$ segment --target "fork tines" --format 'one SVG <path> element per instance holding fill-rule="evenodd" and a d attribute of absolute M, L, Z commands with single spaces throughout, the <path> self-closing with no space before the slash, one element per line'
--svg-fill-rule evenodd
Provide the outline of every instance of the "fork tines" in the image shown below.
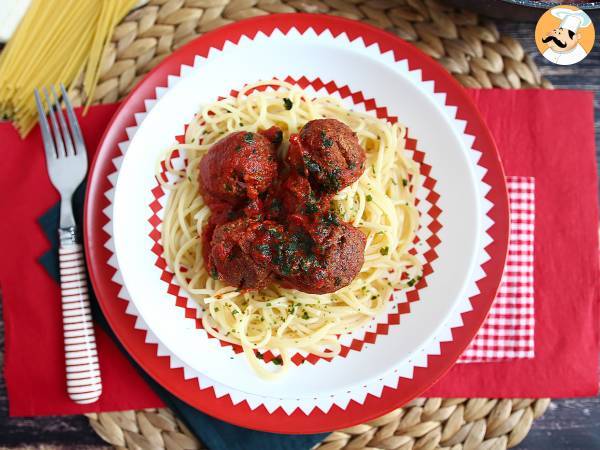
<path fill-rule="evenodd" d="M 38 89 L 35 89 L 34 94 L 39 116 L 39 120 L 47 158 L 58 158 L 85 154 L 85 148 L 81 132 L 71 103 L 69 99 L 64 85 L 60 83 L 61 96 L 59 97 L 54 86 L 51 86 L 52 99 L 46 87 L 42 89 L 52 128 L 52 134 L 46 115 L 44 103 Z M 61 100 L 65 104 L 69 128 L 62 111 L 61 104 Z"/>

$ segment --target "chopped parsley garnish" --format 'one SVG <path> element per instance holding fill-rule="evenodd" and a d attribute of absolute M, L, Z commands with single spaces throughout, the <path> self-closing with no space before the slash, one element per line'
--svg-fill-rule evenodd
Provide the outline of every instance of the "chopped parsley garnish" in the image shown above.
<path fill-rule="evenodd" d="M 284 106 L 286 110 L 291 110 L 293 106 L 293 102 L 288 98 L 284 98 L 283 100 Z"/>
<path fill-rule="evenodd" d="M 232 313 L 232 315 L 234 315 L 238 314 L 238 311 L 237 310 L 233 310 Z"/>
<path fill-rule="evenodd" d="M 270 248 L 268 244 L 258 244 L 260 245 L 256 245 L 256 250 L 261 254 L 264 256 L 270 256 Z"/>
<path fill-rule="evenodd" d="M 375 167 L 373 166 L 371 166 L 373 176 L 374 175 L 375 176 L 376 174 Z"/>
<path fill-rule="evenodd" d="M 264 358 L 263 354 L 259 353 L 256 354 L 257 359 L 263 360 Z"/>
<path fill-rule="evenodd" d="M 403 186 L 406 187 L 408 183 L 408 180 L 407 179 L 403 179 L 402 182 Z"/>
<path fill-rule="evenodd" d="M 230 184 L 226 183 L 225 185 L 224 183 L 224 187 L 225 191 L 230 192 L 234 191 L 233 190 L 232 186 Z"/>
<path fill-rule="evenodd" d="M 315 162 L 309 158 L 305 156 L 306 157 L 303 157 L 305 166 L 308 170 L 309 172 L 314 173 L 318 173 L 322 170 L 318 163 Z"/>
<path fill-rule="evenodd" d="M 308 320 L 310 317 L 307 312 L 308 311 L 304 311 L 302 317 L 304 320 Z"/>
<path fill-rule="evenodd" d="M 329 172 L 326 173 L 326 179 L 324 184 L 326 189 L 330 192 L 336 192 L 340 190 L 341 184 L 339 178 L 340 172 L 340 168 L 336 168 Z"/>
<path fill-rule="evenodd" d="M 417 282 L 421 280 L 422 276 L 420 274 L 413 279 L 409 280 L 407 283 L 408 286 L 411 287 L 417 283 Z"/>
<path fill-rule="evenodd" d="M 279 275 L 287 276 L 293 273 L 297 273 L 302 270 L 301 260 L 303 255 L 311 253 L 314 242 L 309 234 L 302 232 L 296 232 L 288 236 L 279 243 L 279 245 L 274 246 L 272 258 L 273 264 L 277 267 Z"/>
<path fill-rule="evenodd" d="M 348 163 L 348 167 L 351 171 L 352 170 L 356 168 L 356 163 L 352 162 Z"/>
<path fill-rule="evenodd" d="M 339 225 L 339 220 L 336 214 L 332 211 L 328 211 L 327 213 L 322 216 L 322 223 L 326 225 Z"/>
<path fill-rule="evenodd" d="M 267 302 L 266 305 L 267 307 L 271 307 L 271 302 Z"/>
<path fill-rule="evenodd" d="M 333 140 L 330 138 L 328 138 L 325 132 L 326 131 L 321 131 L 321 135 L 322 143 L 323 147 L 328 148 L 332 147 L 333 144 Z"/>
<path fill-rule="evenodd" d="M 319 209 L 317 204 L 315 203 L 309 202 L 305 204 L 307 205 L 306 206 L 305 210 L 307 214 L 313 214 L 317 212 L 318 212 Z"/>
<path fill-rule="evenodd" d="M 287 261 L 283 261 L 278 264 L 278 265 L 282 275 L 287 276 L 291 274 L 292 270 L 292 268 L 289 262 Z M 293 311 L 290 312 L 293 313 Z"/>
<path fill-rule="evenodd" d="M 277 131 L 272 142 L 276 145 L 280 145 L 283 140 L 283 134 L 281 130 Z"/>
<path fill-rule="evenodd" d="M 315 254 L 311 253 L 304 258 L 300 258 L 299 264 L 300 266 L 301 271 L 306 272 L 304 273 L 308 272 L 311 268 L 317 267 L 316 268 L 320 267 L 320 264 Z"/>
<path fill-rule="evenodd" d="M 381 248 L 380 250 L 380 254 L 386 256 L 384 255 L 388 255 L 389 251 L 389 247 L 386 246 L 386 247 Z"/>
<path fill-rule="evenodd" d="M 299 239 L 298 241 L 297 235 L 292 235 L 292 240 L 289 240 L 291 241 L 285 243 L 283 250 L 287 252 L 294 252 L 298 250 L 300 246 Z"/>
<path fill-rule="evenodd" d="M 283 236 L 277 229 L 273 228 L 269 228 L 267 231 L 271 236 L 277 239 L 282 239 L 283 237 Z"/>
<path fill-rule="evenodd" d="M 244 135 L 243 139 L 246 143 L 250 144 L 254 143 L 254 135 L 252 132 L 248 132 Z"/>
<path fill-rule="evenodd" d="M 214 279 L 217 280 L 218 278 L 218 271 L 213 267 L 210 272 L 210 276 Z"/>
<path fill-rule="evenodd" d="M 340 285 L 342 280 L 341 279 L 340 277 L 336 277 L 335 276 L 334 281 L 335 286 L 339 286 Z"/>
<path fill-rule="evenodd" d="M 366 201 L 368 202 L 372 201 L 373 198 L 372 197 L 370 194 L 367 194 L 366 197 Z"/>
<path fill-rule="evenodd" d="M 279 356 L 277 357 L 272 360 L 273 364 L 278 365 L 282 365 L 283 363 L 281 356 Z"/>
<path fill-rule="evenodd" d="M 423 278 L 422 277 L 420 274 L 413 279 L 409 280 L 408 285 L 409 286 L 411 287 Z"/>
<path fill-rule="evenodd" d="M 241 151 L 241 147 L 239 144 L 235 149 L 236 152 L 240 152 Z"/>

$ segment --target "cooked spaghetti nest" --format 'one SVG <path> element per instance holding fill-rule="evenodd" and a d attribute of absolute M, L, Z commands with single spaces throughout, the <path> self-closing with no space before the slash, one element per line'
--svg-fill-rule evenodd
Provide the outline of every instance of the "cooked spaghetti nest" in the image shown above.
<path fill-rule="evenodd" d="M 414 201 L 421 179 L 418 164 L 410 158 L 405 149 L 406 128 L 397 123 L 393 124 L 364 113 L 346 109 L 338 99 L 333 97 L 314 97 L 297 86 L 279 80 L 271 80 L 247 86 L 237 97 L 228 97 L 205 106 L 189 125 L 185 134 L 185 142 L 166 149 L 157 166 L 157 178 L 170 192 L 162 223 L 162 242 L 165 258 L 181 287 L 203 307 L 202 322 L 206 331 L 216 338 L 241 346 L 252 367 L 261 377 L 269 379 L 279 377 L 290 367 L 292 354 L 301 351 L 325 357 L 335 356 L 340 350 L 339 336 L 350 332 L 365 324 L 380 312 L 394 290 L 413 286 L 422 277 L 422 268 L 418 258 L 410 253 L 418 226 L 419 215 Z M 334 206 L 340 218 L 358 228 L 367 236 L 363 267 L 351 284 L 333 293 L 316 295 L 285 288 L 274 283 L 265 289 L 250 291 L 241 291 L 212 278 L 207 271 L 202 255 L 201 232 L 211 213 L 199 192 L 198 176 L 199 162 L 214 143 L 229 133 L 241 130 L 255 132 L 276 125 L 283 131 L 284 143 L 307 122 L 319 118 L 334 118 L 348 125 L 357 135 L 367 157 L 364 174 L 358 180 L 335 195 Z M 267 349 L 277 356 L 273 361 L 280 368 L 274 368 L 259 360 Z M 173 158 L 176 149 L 186 162 L 178 165 Z M 166 168 L 168 176 L 161 176 L 161 168 Z"/>

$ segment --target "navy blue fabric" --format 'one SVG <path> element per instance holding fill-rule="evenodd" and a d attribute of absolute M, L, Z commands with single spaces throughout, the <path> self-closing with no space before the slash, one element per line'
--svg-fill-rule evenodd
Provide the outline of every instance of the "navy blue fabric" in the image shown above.
<path fill-rule="evenodd" d="M 203 443 L 209 450 L 308 450 L 324 439 L 327 434 L 301 435 L 288 435 L 260 432 L 235 426 L 211 417 L 195 409 L 171 394 L 159 385 L 136 364 L 123 348 L 111 329 L 101 311 L 92 293 L 92 305 L 94 320 L 110 335 L 121 350 L 149 384 L 162 399 Z M 39 261 L 45 269 L 58 283 L 59 277 L 57 254 L 58 243 L 57 230 L 59 219 L 59 204 L 56 204 L 37 220 L 52 245 L 50 250 L 40 257 Z M 74 195 L 73 206 L 77 222 L 81 224 L 84 194 L 85 190 L 82 185 Z"/>

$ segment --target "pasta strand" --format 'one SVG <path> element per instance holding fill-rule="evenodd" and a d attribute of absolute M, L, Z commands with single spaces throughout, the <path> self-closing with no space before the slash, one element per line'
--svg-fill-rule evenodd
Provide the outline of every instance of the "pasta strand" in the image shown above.
<path fill-rule="evenodd" d="M 79 75 L 85 71 L 83 86 L 88 106 L 93 101 L 95 89 L 101 77 L 101 59 L 107 48 L 114 29 L 119 22 L 135 4 L 137 0 L 109 0 L 87 1 L 57 0 L 33 0 L 28 10 L 11 39 L 0 56 L 0 112 L 2 116 L 11 119 L 22 136 L 27 135 L 37 121 L 37 113 L 33 93 L 36 88 L 56 86 L 62 83 L 71 90 Z"/>
<path fill-rule="evenodd" d="M 282 376 L 292 363 L 290 358 L 297 350 L 327 357 L 335 356 L 341 349 L 338 337 L 366 324 L 384 309 L 394 289 L 412 286 L 423 275 L 420 260 L 407 252 L 413 245 L 420 216 L 415 205 L 415 194 L 421 182 L 418 164 L 411 159 L 404 148 L 406 129 L 398 124 L 391 124 L 367 114 L 347 110 L 333 97 L 309 98 L 308 94 L 298 87 L 282 81 L 272 80 L 248 86 L 237 98 L 228 97 L 206 106 L 187 127 L 184 144 L 177 144 L 166 150 L 157 166 L 157 179 L 170 191 L 162 226 L 162 241 L 165 258 L 179 283 L 204 309 L 202 317 L 203 326 L 211 336 L 242 346 L 252 368 L 263 378 L 272 379 Z M 282 129 L 285 141 L 308 121 L 324 117 L 335 118 L 347 124 L 355 131 L 367 156 L 365 173 L 358 180 L 334 196 L 334 205 L 342 220 L 355 224 L 367 237 L 364 264 L 357 277 L 347 286 L 333 293 L 320 295 L 305 293 L 273 284 L 262 290 L 240 291 L 210 277 L 205 268 L 199 234 L 209 218 L 210 210 L 198 193 L 198 165 L 212 144 L 228 133 L 242 129 L 254 132 L 275 125 Z M 279 356 L 275 361 L 282 366 L 271 370 L 258 358 L 267 349 Z M 161 165 L 167 168 L 167 181 L 161 174 Z M 287 110 L 284 98 L 293 105 Z"/>

